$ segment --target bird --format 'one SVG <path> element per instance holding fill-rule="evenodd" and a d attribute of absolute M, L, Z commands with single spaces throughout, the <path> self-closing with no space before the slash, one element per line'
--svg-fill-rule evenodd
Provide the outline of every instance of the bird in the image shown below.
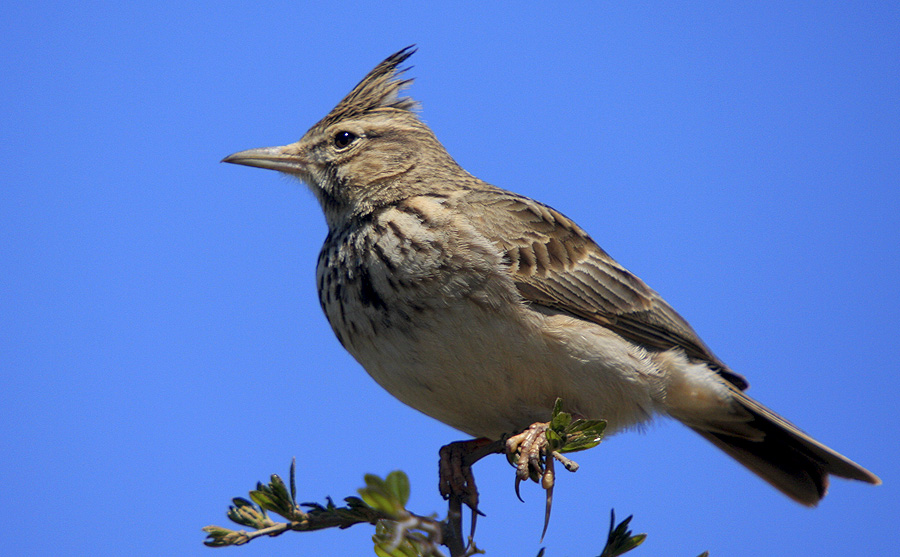
<path fill-rule="evenodd" d="M 319 202 L 329 229 L 317 261 L 316 280 L 320 304 L 340 344 L 353 356 L 379 385 L 405 404 L 475 438 L 497 439 L 544 421 L 558 398 L 574 416 L 607 421 L 606 434 L 637 428 L 661 415 L 681 422 L 793 500 L 814 507 L 826 495 L 830 475 L 879 485 L 879 477 L 813 438 L 745 393 L 749 383 L 714 354 L 687 322 L 659 294 L 609 256 L 580 226 L 550 206 L 484 182 L 467 172 L 454 160 L 421 117 L 418 102 L 400 93 L 413 82 L 401 65 L 417 50 L 413 44 L 380 62 L 323 118 L 293 144 L 240 151 L 224 158 L 224 162 L 280 171 L 305 183 Z"/>

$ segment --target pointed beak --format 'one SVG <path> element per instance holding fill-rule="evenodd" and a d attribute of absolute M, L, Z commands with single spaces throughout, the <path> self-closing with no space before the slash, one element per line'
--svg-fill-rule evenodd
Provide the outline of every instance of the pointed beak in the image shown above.
<path fill-rule="evenodd" d="M 250 149 L 232 154 L 224 158 L 221 162 L 237 164 L 279 171 L 287 173 L 298 174 L 304 174 L 307 163 L 300 154 L 297 144 L 293 144 L 285 146 L 270 147 Z"/>

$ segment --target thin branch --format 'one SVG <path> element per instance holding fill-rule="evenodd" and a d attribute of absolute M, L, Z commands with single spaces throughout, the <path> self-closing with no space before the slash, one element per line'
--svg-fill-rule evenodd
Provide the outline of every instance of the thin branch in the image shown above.
<path fill-rule="evenodd" d="M 578 465 L 561 454 L 590 448 L 600 443 L 605 423 L 600 421 L 573 420 L 571 415 L 561 411 L 562 402 L 557 400 L 551 421 L 540 425 L 543 435 L 535 436 L 534 449 L 529 451 L 520 444 L 482 439 L 448 445 L 441 450 L 442 475 L 441 492 L 448 500 L 448 512 L 445 520 L 418 515 L 406 509 L 410 488 L 407 476 L 397 470 L 383 479 L 374 475 L 365 475 L 366 486 L 358 490 L 360 496 L 345 497 L 346 506 L 338 506 L 328 497 L 325 504 L 296 502 L 295 461 L 291 466 L 288 487 L 278 475 L 272 475 L 269 484 L 258 483 L 255 490 L 250 491 L 250 500 L 236 497 L 227 513 L 230 520 L 253 530 L 232 530 L 217 526 L 208 526 L 202 529 L 207 533 L 206 545 L 212 547 L 242 545 L 262 536 L 275 537 L 290 531 L 311 531 L 329 528 L 345 528 L 364 523 L 374 525 L 377 531 L 373 537 L 376 555 L 395 557 L 414 555 L 425 557 L 444 557 L 438 548 L 442 545 L 450 549 L 450 557 L 469 557 L 482 552 L 475 546 L 474 535 L 478 513 L 478 494 L 471 466 L 489 454 L 506 453 L 512 464 L 526 462 L 524 469 L 518 472 L 516 486 L 523 479 L 532 479 L 541 483 L 547 493 L 544 532 L 547 526 L 555 481 L 554 460 L 558 460 L 570 471 L 576 471 Z M 642 543 L 645 535 L 632 535 L 628 528 L 631 516 L 616 526 L 613 514 L 603 557 L 619 556 Z M 463 505 L 470 506 L 472 517 L 469 537 L 463 536 Z M 267 513 L 273 513 L 284 518 L 287 522 L 275 522 Z M 445 476 L 444 466 L 449 466 L 452 474 Z"/>

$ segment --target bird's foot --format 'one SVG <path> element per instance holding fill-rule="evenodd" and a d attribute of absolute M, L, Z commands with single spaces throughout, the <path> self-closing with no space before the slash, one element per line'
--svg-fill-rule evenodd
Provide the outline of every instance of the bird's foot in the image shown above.
<path fill-rule="evenodd" d="M 530 479 L 540 484 L 546 493 L 545 518 L 542 536 L 546 533 L 552 506 L 552 498 L 555 481 L 555 460 L 561 462 L 568 471 L 573 472 L 578 470 L 578 464 L 562 455 L 558 450 L 560 443 L 551 443 L 548 432 L 554 426 L 554 422 L 533 423 L 529 428 L 518 434 L 507 438 L 505 445 L 507 457 L 516 470 L 515 491 L 518 498 L 522 500 L 519 490 L 520 482 Z"/>
<path fill-rule="evenodd" d="M 466 457 L 482 446 L 491 442 L 484 438 L 470 440 L 454 442 L 444 446 L 440 449 L 439 474 L 439 489 L 442 496 L 447 501 L 451 496 L 460 498 L 461 502 L 470 507 L 473 511 L 477 511 L 478 493 L 471 467 L 471 463 L 466 461 Z"/>
<path fill-rule="evenodd" d="M 443 498 L 450 501 L 450 509 L 448 513 L 448 520 L 453 530 L 461 532 L 461 505 L 464 504 L 470 508 L 472 516 L 469 539 L 473 538 L 478 515 L 482 514 L 478 509 L 478 500 L 479 496 L 471 466 L 478 460 L 489 454 L 503 452 L 502 443 L 483 438 L 456 442 L 444 446 L 440 449 L 439 474 L 439 489 Z"/>
<path fill-rule="evenodd" d="M 519 490 L 520 482 L 529 479 L 539 482 L 546 492 L 544 534 L 549 522 L 555 476 L 555 462 L 559 460 L 569 472 L 576 472 L 579 465 L 561 454 L 592 448 L 600 442 L 606 423 L 601 420 L 586 420 L 562 411 L 562 401 L 557 399 L 549 422 L 535 423 L 521 433 L 495 441 L 484 438 L 452 443 L 440 449 L 439 486 L 441 495 L 449 501 L 448 526 L 452 532 L 461 532 L 462 504 L 467 505 L 472 511 L 471 537 L 474 533 L 477 515 L 482 514 L 478 509 L 478 493 L 471 466 L 486 455 L 504 452 L 510 462 L 516 469 L 515 489 L 517 497 L 522 500 Z"/>
<path fill-rule="evenodd" d="M 507 457 L 516 469 L 516 479 L 515 488 L 517 497 L 522 500 L 519 490 L 519 486 L 522 481 L 530 479 L 541 484 L 544 489 L 551 489 L 555 483 L 552 454 L 547 453 L 549 444 L 546 433 L 550 426 L 548 422 L 534 424 L 519 434 L 511 436 L 506 439 L 505 446 Z"/>

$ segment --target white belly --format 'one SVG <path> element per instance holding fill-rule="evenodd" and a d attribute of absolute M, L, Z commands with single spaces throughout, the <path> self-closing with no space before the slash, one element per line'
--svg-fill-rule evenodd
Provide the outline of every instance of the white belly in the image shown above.
<path fill-rule="evenodd" d="M 563 399 L 566 410 L 587 418 L 608 420 L 608 433 L 648 420 L 654 410 L 656 395 L 662 387 L 659 374 L 646 354 L 602 327 L 564 316 L 548 316 L 520 307 L 518 312 L 492 311 L 473 305 L 466 312 L 449 308 L 429 312 L 429 327 L 415 330 L 383 329 L 375 337 L 361 337 L 348 344 L 348 349 L 378 383 L 404 403 L 455 428 L 477 437 L 499 438 L 502 434 L 517 432 L 536 422 L 547 421 L 556 397 Z"/>

